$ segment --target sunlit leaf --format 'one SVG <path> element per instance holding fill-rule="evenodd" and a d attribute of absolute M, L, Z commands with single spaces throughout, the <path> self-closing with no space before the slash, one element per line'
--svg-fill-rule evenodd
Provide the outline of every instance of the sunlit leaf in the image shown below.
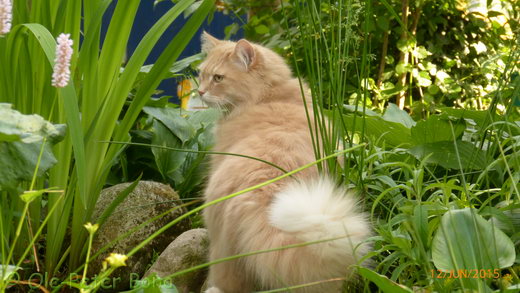
<path fill-rule="evenodd" d="M 38 165 L 37 175 L 40 176 L 55 164 L 56 160 L 52 152 L 52 145 L 62 139 L 65 134 L 65 125 L 54 125 L 46 121 L 41 117 L 37 115 L 24 115 L 12 109 L 10 104 L 0 104 L 0 167 L 0 189 L 4 186 L 11 186 L 21 180 L 31 180 Z M 39 165 L 38 162 L 43 143 L 45 143 Z"/>
<path fill-rule="evenodd" d="M 481 270 L 489 270 L 504 268 L 511 266 L 514 262 L 516 257 L 514 245 L 510 238 L 497 227 L 490 222 L 486 221 L 482 216 L 478 215 L 475 209 L 469 208 L 452 210 L 445 213 L 442 218 L 441 223 L 433 239 L 432 256 L 434 264 L 438 269 L 447 271 L 463 269 L 470 270 L 476 269 Z"/>
<path fill-rule="evenodd" d="M 457 140 L 458 141 L 441 141 L 430 143 L 419 144 L 406 151 L 411 154 L 419 160 L 424 160 L 426 163 L 437 164 L 447 169 L 484 169 L 487 165 L 487 158 L 486 153 L 469 142 Z"/>

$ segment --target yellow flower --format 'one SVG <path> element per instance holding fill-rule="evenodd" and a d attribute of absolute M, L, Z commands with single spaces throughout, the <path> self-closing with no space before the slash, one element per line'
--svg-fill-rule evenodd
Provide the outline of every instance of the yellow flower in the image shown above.
<path fill-rule="evenodd" d="M 98 230 L 99 226 L 98 224 L 91 225 L 93 224 L 89 222 L 84 225 L 84 226 L 90 234 L 93 234 Z"/>
<path fill-rule="evenodd" d="M 115 253 L 111 253 L 105 260 L 103 263 L 103 269 L 106 269 L 106 265 L 107 263 L 112 267 L 116 268 L 122 266 L 126 266 L 126 264 L 125 262 L 128 258 L 128 256 L 121 254 Z"/>

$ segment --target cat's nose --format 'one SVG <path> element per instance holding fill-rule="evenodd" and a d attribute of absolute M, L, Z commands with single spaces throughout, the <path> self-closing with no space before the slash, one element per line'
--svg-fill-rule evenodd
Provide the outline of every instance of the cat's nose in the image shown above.
<path fill-rule="evenodd" d="M 201 96 L 203 96 L 205 92 L 206 91 L 198 90 L 198 94 Z"/>

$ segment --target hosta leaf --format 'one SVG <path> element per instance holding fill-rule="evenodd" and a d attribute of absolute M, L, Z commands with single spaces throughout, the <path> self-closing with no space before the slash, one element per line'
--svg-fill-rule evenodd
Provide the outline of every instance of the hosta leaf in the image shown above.
<path fill-rule="evenodd" d="M 0 167 L 0 188 L 8 186 L 12 186 L 21 180 L 31 180 L 37 166 L 39 156 L 42 149 L 42 144 L 46 139 L 38 169 L 37 175 L 40 176 L 55 164 L 56 160 L 52 152 L 52 145 L 62 139 L 65 134 L 65 125 L 54 125 L 37 115 L 24 115 L 12 109 L 10 104 L 0 104 Z"/>
<path fill-rule="evenodd" d="M 484 169 L 487 165 L 487 160 L 486 153 L 479 149 L 469 142 L 457 140 L 458 141 L 443 141 L 421 144 L 407 150 L 408 152 L 419 160 L 425 160 L 425 162 L 439 165 L 447 169 Z"/>
<path fill-rule="evenodd" d="M 337 121 L 338 125 L 342 122 L 344 123 L 344 127 L 347 131 L 352 132 L 360 133 L 364 132 L 365 136 L 374 139 L 374 142 L 381 146 L 392 148 L 393 147 L 408 147 L 412 145 L 412 140 L 409 129 L 401 123 L 387 121 L 380 117 L 374 116 L 367 116 L 363 118 L 358 116 L 350 115 L 343 115 L 343 119 Z"/>
<path fill-rule="evenodd" d="M 487 110 L 477 111 L 479 110 L 455 109 L 447 107 L 438 109 L 445 113 L 451 116 L 461 119 L 471 119 L 482 129 L 486 127 L 493 122 L 497 121 L 504 120 L 504 118 L 496 114 L 492 114 L 492 112 Z"/>
<path fill-rule="evenodd" d="M 413 139 L 416 144 L 430 143 L 444 141 L 453 141 L 460 137 L 463 133 L 466 127 L 463 120 L 451 121 L 446 118 L 442 117 L 438 115 L 435 115 L 426 120 L 420 121 L 413 127 L 411 129 L 411 134 Z M 453 127 L 453 133 L 452 130 L 452 125 Z"/>
<path fill-rule="evenodd" d="M 170 108 L 162 108 L 144 107 L 143 111 L 152 116 L 156 119 L 160 121 L 183 143 L 191 139 L 195 136 L 196 132 L 195 128 L 184 118 L 180 114 L 180 109 Z"/>
<path fill-rule="evenodd" d="M 387 121 L 399 123 L 403 125 L 408 128 L 410 128 L 416 124 L 416 122 L 412 119 L 408 113 L 403 110 L 399 109 L 399 107 L 393 103 L 389 103 L 389 104 L 382 118 Z"/>
<path fill-rule="evenodd" d="M 463 269 L 466 270 L 491 270 L 509 267 L 514 263 L 516 257 L 514 245 L 510 238 L 497 227 L 490 222 L 486 221 L 482 216 L 478 215 L 475 209 L 469 208 L 452 210 L 445 213 L 442 218 L 441 223 L 434 237 L 432 247 L 432 256 L 434 264 L 438 269 L 447 271 Z"/>
<path fill-rule="evenodd" d="M 152 150 L 158 169 L 164 178 L 166 178 L 182 165 L 188 153 L 166 149 L 153 147 Z M 166 127 L 158 120 L 154 120 L 153 123 L 154 133 L 151 141 L 153 145 L 157 145 L 174 148 L 182 148 L 182 142 Z"/>

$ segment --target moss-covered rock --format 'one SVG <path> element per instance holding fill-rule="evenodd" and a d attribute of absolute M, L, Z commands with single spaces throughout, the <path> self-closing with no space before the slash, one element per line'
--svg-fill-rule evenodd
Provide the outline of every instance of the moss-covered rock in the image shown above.
<path fill-rule="evenodd" d="M 137 227 L 148 220 L 165 212 L 181 204 L 178 194 L 169 185 L 148 181 L 141 181 L 129 195 L 118 206 L 96 233 L 93 244 L 92 255 L 112 241 Z M 175 225 L 154 239 L 126 261 L 126 266 L 119 268 L 110 276 L 110 280 L 105 280 L 106 285 L 102 286 L 105 292 L 118 292 L 130 288 L 133 281 L 139 280 L 143 275 L 155 254 L 159 254 L 179 235 L 191 227 L 190 220 L 186 219 Z M 163 217 L 124 237 L 114 244 L 91 263 L 89 267 L 89 273 L 91 277 L 101 272 L 103 260 L 112 252 L 123 254 L 127 253 L 155 232 L 187 211 L 185 208 L 178 208 Z M 131 183 L 124 183 L 103 190 L 96 204 L 92 219 L 98 219 L 116 198 Z"/>

